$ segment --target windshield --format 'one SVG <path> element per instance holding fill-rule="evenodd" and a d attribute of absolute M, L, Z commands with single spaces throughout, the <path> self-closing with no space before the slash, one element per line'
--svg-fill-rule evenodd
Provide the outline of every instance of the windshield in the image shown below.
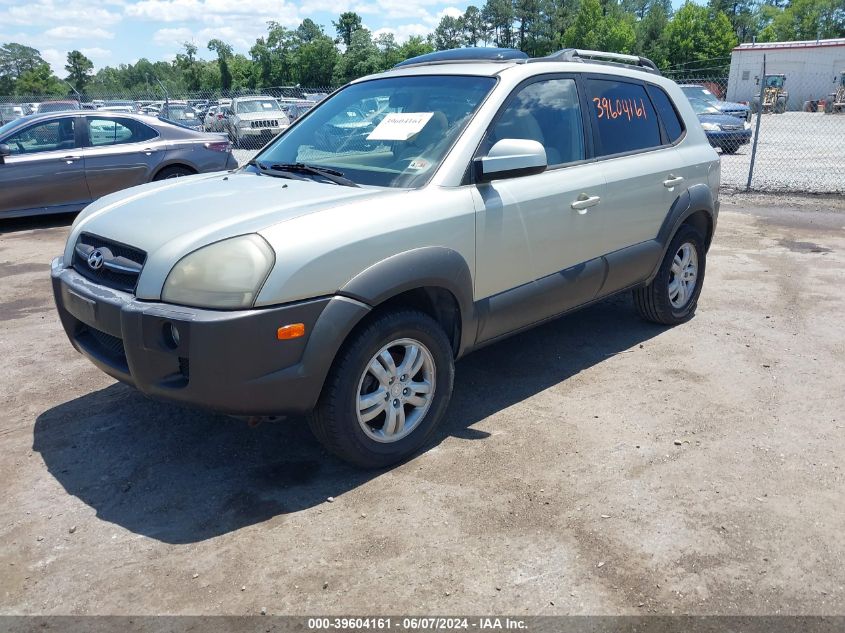
<path fill-rule="evenodd" d="M 433 174 L 478 107 L 496 83 L 494 77 L 452 76 L 409 76 L 372 80 L 348 86 L 320 104 L 261 153 L 256 159 L 266 165 L 300 163 L 332 168 L 359 184 L 392 187 L 418 187 L 426 183 Z"/>
<path fill-rule="evenodd" d="M 697 98 L 710 103 L 715 103 L 719 101 L 715 95 L 705 88 L 697 86 L 691 86 L 689 87 L 682 87 L 683 91 L 689 99 Z"/>
<path fill-rule="evenodd" d="M 277 101 L 271 98 L 244 101 L 240 101 L 236 103 L 235 111 L 238 114 L 273 111 L 278 111 L 281 109 Z"/>
<path fill-rule="evenodd" d="M 188 106 L 176 105 L 177 106 L 171 105 L 166 108 L 166 117 L 178 120 L 183 120 L 189 118 L 193 118 L 194 114 L 192 110 Z"/>
<path fill-rule="evenodd" d="M 697 98 L 691 98 L 689 100 L 696 114 L 720 114 L 720 111 L 705 100 Z"/>

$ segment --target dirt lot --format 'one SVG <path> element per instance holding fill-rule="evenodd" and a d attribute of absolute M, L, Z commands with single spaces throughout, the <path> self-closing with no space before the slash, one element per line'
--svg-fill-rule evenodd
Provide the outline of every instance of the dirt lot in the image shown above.
<path fill-rule="evenodd" d="M 845 290 L 845 202 L 736 197 L 725 201 L 698 313 L 690 323 L 670 330 L 638 321 L 627 297 L 617 298 L 474 354 L 458 364 L 455 396 L 444 427 L 426 454 L 387 472 L 361 473 L 325 456 L 299 419 L 251 428 L 239 421 L 151 401 L 104 376 L 72 349 L 61 330 L 50 296 L 47 261 L 61 250 L 69 222 L 53 218 L 0 224 L 0 544 L 0 612 L 7 614 L 174 614 L 339 613 L 542 614 L 572 613 L 845 614 Z"/>

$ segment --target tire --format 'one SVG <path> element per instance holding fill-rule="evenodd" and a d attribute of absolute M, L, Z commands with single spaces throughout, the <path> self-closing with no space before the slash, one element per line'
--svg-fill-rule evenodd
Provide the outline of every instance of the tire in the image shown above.
<path fill-rule="evenodd" d="M 402 310 L 377 316 L 353 333 L 339 352 L 329 373 L 317 406 L 309 421 L 312 432 L 328 451 L 353 465 L 363 468 L 382 468 L 404 460 L 419 450 L 442 420 L 451 397 L 454 375 L 454 363 L 451 345 L 439 324 L 426 314 L 411 310 Z M 420 367 L 413 376 L 402 379 L 402 363 L 415 345 L 418 353 L 412 357 Z M 395 373 L 376 357 L 385 350 L 396 367 Z M 433 387 L 433 392 L 415 391 L 403 385 L 415 385 Z M 369 370 L 374 364 L 381 368 L 382 380 Z M 400 431 L 399 419 L 404 419 L 406 426 Z M 388 415 L 392 415 L 394 425 L 389 427 Z"/>
<path fill-rule="evenodd" d="M 782 99 L 778 99 L 773 107 L 773 112 L 777 114 L 781 114 L 785 113 L 786 109 L 786 100 L 781 98 Z"/>
<path fill-rule="evenodd" d="M 703 236 L 692 225 L 684 224 L 677 231 L 670 244 L 656 277 L 649 285 L 635 289 L 633 293 L 634 303 L 640 316 L 646 320 L 665 325 L 675 325 L 686 322 L 694 315 L 704 279 L 706 263 L 706 253 Z M 684 284 L 686 290 L 684 301 L 680 301 L 678 296 L 673 300 L 670 290 L 670 283 L 674 281 L 675 274 L 673 269 L 676 257 L 683 247 L 689 247 L 694 251 L 695 279 L 692 288 Z"/>
<path fill-rule="evenodd" d="M 196 172 L 186 167 L 175 165 L 174 166 L 166 167 L 156 174 L 152 181 L 157 181 L 194 175 Z"/>
<path fill-rule="evenodd" d="M 735 143 L 728 143 L 722 146 L 723 152 L 727 154 L 734 154 L 739 150 L 739 145 Z"/>

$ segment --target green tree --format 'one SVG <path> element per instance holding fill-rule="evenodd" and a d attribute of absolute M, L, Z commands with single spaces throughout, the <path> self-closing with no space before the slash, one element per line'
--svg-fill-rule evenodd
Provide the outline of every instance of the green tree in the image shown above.
<path fill-rule="evenodd" d="M 724 59 L 729 57 L 731 51 L 738 42 L 729 18 L 722 12 L 714 12 L 706 7 L 697 5 L 688 0 L 675 14 L 665 30 L 666 53 L 669 63 L 675 65 L 707 60 Z"/>
<path fill-rule="evenodd" d="M 309 43 L 325 35 L 321 26 L 317 25 L 314 21 L 307 17 L 296 29 L 295 33 L 300 42 L 305 43 Z"/>
<path fill-rule="evenodd" d="M 495 45 L 501 47 L 511 47 L 514 42 L 513 32 L 514 10 L 511 0 L 486 0 L 484 7 L 482 9 L 482 17 Z"/>
<path fill-rule="evenodd" d="M 435 50 L 433 45 L 428 39 L 421 36 L 411 36 L 405 43 L 400 46 L 399 51 L 399 57 L 400 61 L 421 55 L 433 52 Z"/>
<path fill-rule="evenodd" d="M 184 41 L 183 46 L 186 52 L 177 54 L 174 64 L 181 72 L 188 90 L 193 91 L 199 90 L 200 86 L 200 75 L 201 71 L 200 64 L 197 59 L 198 47 L 192 43 Z"/>
<path fill-rule="evenodd" d="M 0 46 L 0 94 L 11 94 L 15 92 L 17 82 L 23 74 L 35 70 L 46 63 L 41 56 L 39 51 L 31 47 L 11 42 Z"/>
<path fill-rule="evenodd" d="M 298 48 L 297 55 L 298 81 L 301 85 L 311 87 L 327 87 L 332 84 L 335 67 L 338 63 L 339 53 L 334 42 L 330 37 L 323 35 Z"/>
<path fill-rule="evenodd" d="M 458 48 L 462 47 L 463 39 L 463 32 L 464 28 L 461 18 L 444 14 L 434 32 L 434 44 L 437 50 L 444 50 Z"/>
<path fill-rule="evenodd" d="M 229 66 L 229 61 L 232 57 L 233 51 L 232 46 L 216 38 L 209 41 L 207 46 L 208 50 L 212 51 L 217 53 L 218 60 L 218 66 L 220 74 L 220 89 L 227 91 L 232 88 L 232 75 Z"/>
<path fill-rule="evenodd" d="M 362 19 L 357 13 L 351 12 L 344 12 L 339 17 L 338 21 L 332 22 L 337 32 L 338 38 L 337 42 L 341 42 L 347 47 L 351 45 L 353 35 L 358 31 L 363 29 Z"/>
<path fill-rule="evenodd" d="M 349 45 L 335 67 L 334 76 L 334 83 L 342 84 L 359 77 L 381 71 L 381 54 L 373 40 L 369 30 L 362 28 L 354 31 Z"/>
<path fill-rule="evenodd" d="M 69 73 L 66 79 L 80 93 L 84 92 L 93 74 L 93 62 L 78 50 L 72 50 L 67 55 L 67 63 L 64 69 Z"/>
<path fill-rule="evenodd" d="M 666 66 L 668 62 L 668 57 L 666 49 L 665 34 L 669 21 L 665 7 L 659 3 L 653 3 L 647 13 L 636 25 L 636 41 L 634 52 L 652 60 L 660 67 Z"/>
<path fill-rule="evenodd" d="M 845 37 L 845 4 L 840 0 L 792 0 L 784 9 L 772 11 L 769 15 L 771 22 L 763 28 L 759 38 L 762 41 L 785 41 Z"/>
<path fill-rule="evenodd" d="M 52 72 L 50 65 L 44 62 L 29 70 L 27 70 L 20 75 L 16 83 L 16 94 L 25 95 L 57 95 L 65 93 L 67 89 Z"/>
<path fill-rule="evenodd" d="M 484 27 L 484 21 L 480 10 L 475 5 L 469 5 L 462 18 L 463 34 L 463 42 L 466 46 L 475 47 L 481 43 L 486 41 L 486 30 Z"/>
<path fill-rule="evenodd" d="M 630 53 L 636 42 L 636 36 L 630 16 L 623 14 L 616 9 L 615 5 L 607 9 L 609 14 L 604 15 L 602 6 L 598 0 L 582 0 L 580 8 L 573 23 L 564 33 L 563 44 L 567 47 L 581 48 L 626 53 Z"/>

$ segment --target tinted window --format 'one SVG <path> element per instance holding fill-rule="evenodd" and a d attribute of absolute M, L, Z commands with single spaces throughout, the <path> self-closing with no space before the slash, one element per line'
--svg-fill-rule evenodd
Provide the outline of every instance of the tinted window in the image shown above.
<path fill-rule="evenodd" d="M 92 146 L 100 146 L 140 142 L 154 138 L 158 135 L 154 130 L 136 121 L 129 119 L 119 119 L 92 117 L 89 120 L 89 133 Z"/>
<path fill-rule="evenodd" d="M 587 84 L 590 115 L 597 134 L 597 155 L 603 156 L 646 149 L 661 146 L 661 141 L 658 119 L 646 91 L 642 85 L 618 81 L 602 80 L 589 80 Z"/>
<path fill-rule="evenodd" d="M 490 131 L 483 149 L 485 153 L 496 142 L 505 138 L 535 140 L 545 147 L 548 165 L 557 165 L 585 159 L 583 127 L 577 89 L 573 79 L 551 79 L 530 84 L 520 89 L 506 107 Z"/>
<path fill-rule="evenodd" d="M 10 148 L 12 154 L 26 154 L 71 149 L 75 147 L 75 135 L 74 126 L 75 122 L 73 118 L 63 118 L 33 125 L 7 138 L 5 142 Z"/>
<path fill-rule="evenodd" d="M 648 85 L 648 92 L 664 126 L 670 142 L 673 143 L 680 138 L 684 130 L 683 125 L 668 95 L 660 88 L 656 86 Z"/>

